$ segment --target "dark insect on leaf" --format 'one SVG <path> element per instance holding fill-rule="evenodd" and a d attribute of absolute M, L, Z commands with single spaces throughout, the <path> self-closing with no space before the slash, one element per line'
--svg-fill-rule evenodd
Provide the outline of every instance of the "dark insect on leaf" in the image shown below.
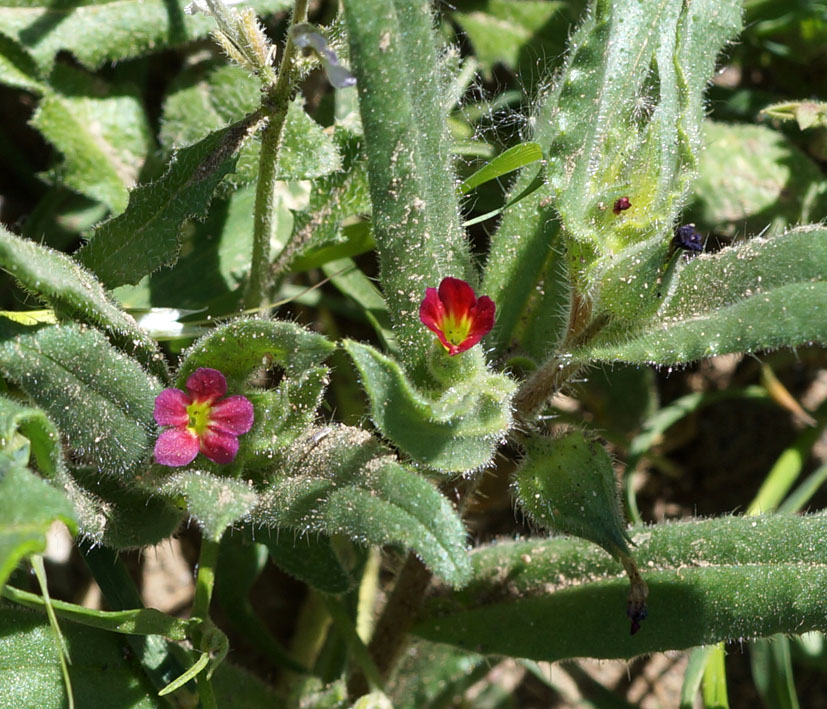
<path fill-rule="evenodd" d="M 621 197 L 615 202 L 612 210 L 615 215 L 619 215 L 623 211 L 627 210 L 633 205 L 628 197 Z"/>
<path fill-rule="evenodd" d="M 700 252 L 704 250 L 703 236 L 695 230 L 695 224 L 690 224 L 677 227 L 674 232 L 673 245 L 684 250 L 694 252 Z"/>

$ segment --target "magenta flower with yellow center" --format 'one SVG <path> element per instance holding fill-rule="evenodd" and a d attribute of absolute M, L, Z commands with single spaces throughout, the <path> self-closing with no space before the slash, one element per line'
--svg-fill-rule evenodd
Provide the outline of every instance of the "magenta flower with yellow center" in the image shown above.
<path fill-rule="evenodd" d="M 436 334 L 441 344 L 451 356 L 464 352 L 475 345 L 492 329 L 494 323 L 495 303 L 487 296 L 477 297 L 469 284 L 460 279 L 448 277 L 443 279 L 438 288 L 428 288 L 419 313 L 421 322 Z"/>
<path fill-rule="evenodd" d="M 235 459 L 239 446 L 238 436 L 248 432 L 253 425 L 253 406 L 247 398 L 239 394 L 222 399 L 227 389 L 226 379 L 221 372 L 215 369 L 201 367 L 189 376 L 186 382 L 187 392 L 172 388 L 163 390 L 155 399 L 154 418 L 159 425 L 172 427 L 162 432 L 156 442 L 154 453 L 155 460 L 158 464 L 174 467 L 189 465 L 200 452 L 215 463 L 229 463 Z"/>

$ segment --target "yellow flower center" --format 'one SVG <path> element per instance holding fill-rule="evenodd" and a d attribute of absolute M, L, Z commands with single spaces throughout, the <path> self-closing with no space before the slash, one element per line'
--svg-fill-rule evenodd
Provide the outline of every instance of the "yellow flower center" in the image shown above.
<path fill-rule="evenodd" d="M 453 345 L 458 346 L 467 338 L 471 328 L 471 320 L 467 317 L 461 317 L 458 319 L 447 313 L 443 320 L 441 329 L 447 341 Z"/>
<path fill-rule="evenodd" d="M 195 401 L 186 408 L 189 419 L 188 429 L 193 433 L 200 438 L 206 430 L 208 426 L 210 418 L 210 413 L 212 406 L 212 402 L 208 401 Z"/>

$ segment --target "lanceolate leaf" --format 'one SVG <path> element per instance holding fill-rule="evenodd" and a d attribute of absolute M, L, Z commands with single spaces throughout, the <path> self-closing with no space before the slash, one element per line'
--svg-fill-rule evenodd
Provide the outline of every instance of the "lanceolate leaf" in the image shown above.
<path fill-rule="evenodd" d="M 424 616 L 414 631 L 425 638 L 483 652 L 552 661 L 574 657 L 627 658 L 649 653 L 774 634 L 827 630 L 827 599 L 822 591 L 827 580 L 827 516 L 822 514 L 806 517 L 782 516 L 729 518 L 640 528 L 632 534 L 637 559 L 649 588 L 649 615 L 645 628 L 630 637 L 627 618 L 621 611 L 628 586 L 619 563 L 582 541 L 562 539 L 544 540 L 537 539 L 493 545 L 473 553 L 474 580 L 460 592 L 445 592 L 426 603 Z M 538 629 L 534 632 L 502 632 L 509 627 Z"/>
<path fill-rule="evenodd" d="M 432 571 L 452 585 L 464 584 L 468 571 L 463 524 L 449 502 L 429 482 L 401 465 L 365 431 L 341 426 L 332 426 L 327 428 L 312 430 L 294 444 L 288 452 L 280 472 L 271 478 L 254 515 L 255 522 L 271 527 L 290 528 L 302 534 L 342 534 L 361 544 L 391 544 L 415 551 Z"/>
<path fill-rule="evenodd" d="M 450 472 L 462 472 L 485 466 L 492 458 L 495 448 L 510 426 L 509 400 L 514 388 L 513 382 L 505 376 L 490 374 L 481 368 L 477 375 L 451 388 L 438 399 L 430 399 L 413 387 L 398 363 L 369 346 L 347 340 L 344 344 L 363 380 L 363 386 L 370 399 L 372 419 L 384 436 L 413 458 L 439 470 Z"/>
<path fill-rule="evenodd" d="M 224 175 L 233 169 L 235 162 L 234 153 L 247 137 L 254 124 L 254 120 L 245 120 L 211 134 L 199 142 L 177 152 L 166 172 L 159 180 L 139 187 L 130 193 L 129 205 L 124 213 L 95 228 L 90 240 L 76 255 L 78 260 L 93 271 L 107 288 L 136 283 L 144 276 L 165 265 L 172 265 L 177 259 L 180 242 L 179 232 L 182 222 L 189 218 L 203 218 L 212 198 L 215 187 Z"/>
<path fill-rule="evenodd" d="M 155 426 L 152 416 L 155 397 L 161 387 L 136 362 L 113 348 L 97 330 L 74 326 L 50 326 L 19 335 L 0 344 L 0 371 L 24 390 L 55 422 L 73 453 L 80 459 L 94 465 L 101 474 L 120 474 L 132 470 L 148 456 L 154 436 Z"/>
<path fill-rule="evenodd" d="M 666 365 L 692 361 L 706 356 L 827 342 L 827 284 L 823 279 L 827 269 L 827 228 L 809 225 L 769 239 L 756 238 L 713 255 L 702 255 L 689 262 L 674 279 L 664 305 L 652 319 L 627 339 L 610 328 L 598 340 L 572 354 L 577 359 L 618 360 Z"/>
<path fill-rule="evenodd" d="M 114 304 L 101 285 L 92 275 L 68 256 L 30 241 L 18 238 L 0 226 L 0 265 L 24 287 L 52 306 L 60 314 L 102 328 L 117 345 L 139 357 L 144 365 L 153 373 L 163 379 L 169 378 L 165 362 L 156 344 L 145 332 L 138 327 L 133 318 L 122 311 Z"/>
<path fill-rule="evenodd" d="M 51 65 L 57 52 L 63 50 L 71 51 L 84 66 L 93 69 L 108 61 L 115 61 L 137 56 L 146 52 L 180 44 L 206 35 L 216 26 L 213 18 L 204 14 L 189 15 L 184 12 L 187 0 L 89 0 L 79 3 L 51 3 L 39 0 L 1 0 L 0 5 L 0 27 L 3 33 L 16 39 L 27 48 L 43 67 Z M 253 0 L 248 4 L 261 12 L 273 12 L 288 8 L 290 3 L 285 0 Z"/>
<path fill-rule="evenodd" d="M 374 232 L 381 269 L 380 277 L 393 324 L 406 365 L 416 371 L 423 364 L 432 338 L 419 324 L 416 313 L 427 286 L 436 287 L 444 276 L 459 277 L 471 282 L 475 280 L 467 242 L 460 226 L 439 75 L 438 59 L 432 27 L 431 4 L 425 0 L 347 0 L 344 4 L 353 69 L 356 77 L 369 171 Z"/>

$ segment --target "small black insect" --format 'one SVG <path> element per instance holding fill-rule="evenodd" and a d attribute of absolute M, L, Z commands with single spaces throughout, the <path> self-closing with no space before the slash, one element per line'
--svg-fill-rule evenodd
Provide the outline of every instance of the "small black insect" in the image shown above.
<path fill-rule="evenodd" d="M 675 229 L 673 240 L 673 245 L 684 250 L 692 252 L 702 252 L 704 248 L 703 240 L 703 236 L 695 230 L 695 224 L 689 224 L 680 226 Z"/>

